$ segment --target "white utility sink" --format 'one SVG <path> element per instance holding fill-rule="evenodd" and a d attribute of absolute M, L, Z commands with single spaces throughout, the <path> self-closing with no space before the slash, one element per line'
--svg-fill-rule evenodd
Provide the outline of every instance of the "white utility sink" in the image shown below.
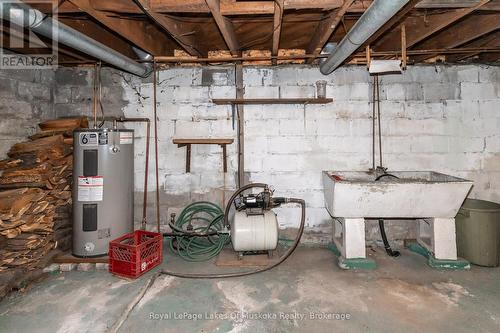
<path fill-rule="evenodd" d="M 400 178 L 384 177 L 377 181 L 374 173 L 354 171 L 323 171 L 324 194 L 326 207 L 332 217 L 355 218 L 429 218 L 433 217 L 444 218 L 455 217 L 462 203 L 474 183 L 471 181 L 431 171 L 390 171 L 389 173 Z"/>
<path fill-rule="evenodd" d="M 324 196 L 327 210 L 334 219 L 333 236 L 333 241 L 342 254 L 338 264 L 342 269 L 347 267 L 344 260 L 366 258 L 365 243 L 365 219 L 402 219 L 416 219 L 418 223 L 418 232 L 417 239 L 418 243 L 426 248 L 438 260 L 457 260 L 455 225 L 455 217 L 462 203 L 473 185 L 471 181 L 431 171 L 393 171 L 389 173 L 397 177 L 384 176 L 377 181 L 376 178 L 381 174 L 355 171 L 323 171 Z"/>

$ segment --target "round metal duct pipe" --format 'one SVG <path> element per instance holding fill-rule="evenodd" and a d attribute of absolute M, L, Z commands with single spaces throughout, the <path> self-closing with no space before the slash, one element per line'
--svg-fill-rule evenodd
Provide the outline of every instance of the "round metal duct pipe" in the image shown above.
<path fill-rule="evenodd" d="M 405 5 L 410 1 L 408 0 L 375 0 L 359 19 L 356 23 L 341 41 L 330 56 L 320 65 L 320 70 L 322 74 L 327 75 L 331 73 L 337 68 L 379 29 L 388 21 Z"/>
<path fill-rule="evenodd" d="M 139 63 L 131 59 L 99 42 L 60 22 L 54 20 L 38 10 L 34 9 L 27 5 L 19 2 L 20 3 L 4 4 L 2 7 L 1 18 L 12 22 L 20 26 L 26 27 L 39 34 L 51 39 L 56 38 L 57 42 L 68 46 L 116 67 L 123 70 L 142 77 L 147 77 L 152 71 L 152 65 Z M 140 60 L 152 60 L 152 56 L 145 52 L 136 48 L 133 48 Z"/>

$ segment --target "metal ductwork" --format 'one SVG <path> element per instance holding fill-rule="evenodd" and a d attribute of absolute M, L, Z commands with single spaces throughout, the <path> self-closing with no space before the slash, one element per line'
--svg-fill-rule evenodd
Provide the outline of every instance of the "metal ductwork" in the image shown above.
<path fill-rule="evenodd" d="M 10 21 L 15 24 L 28 28 L 34 32 L 48 38 L 57 40 L 57 42 L 63 44 L 123 70 L 142 77 L 148 77 L 152 70 L 152 64 L 142 64 L 135 61 L 99 42 L 60 22 L 53 19 L 39 11 L 23 3 L 18 3 L 4 3 L 2 9 L 1 18 Z M 140 60 L 152 60 L 152 56 L 145 52 L 136 48 L 133 48 Z"/>
<path fill-rule="evenodd" d="M 331 73 L 336 69 L 351 55 L 362 45 L 379 29 L 387 22 L 405 5 L 410 1 L 408 0 L 374 0 L 370 7 L 364 13 L 341 41 L 334 51 L 320 66 L 320 70 L 322 74 L 327 75 Z"/>

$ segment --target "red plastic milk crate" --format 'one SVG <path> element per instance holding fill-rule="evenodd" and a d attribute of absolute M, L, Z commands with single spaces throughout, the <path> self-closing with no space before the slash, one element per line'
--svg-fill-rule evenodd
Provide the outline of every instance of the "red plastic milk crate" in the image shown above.
<path fill-rule="evenodd" d="M 158 233 L 139 230 L 126 234 L 110 242 L 109 247 L 109 271 L 113 274 L 129 278 L 136 278 L 158 265 L 162 262 L 162 253 L 163 242 L 162 235 Z"/>

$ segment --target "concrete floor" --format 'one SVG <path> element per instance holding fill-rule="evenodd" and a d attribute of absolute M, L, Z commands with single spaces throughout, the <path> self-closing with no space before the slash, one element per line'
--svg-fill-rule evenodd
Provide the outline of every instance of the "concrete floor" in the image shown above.
<path fill-rule="evenodd" d="M 121 318 L 125 320 L 119 332 L 355 332 L 359 331 L 382 332 L 500 332 L 500 268 L 484 268 L 473 266 L 470 271 L 442 272 L 427 268 L 425 258 L 406 251 L 397 259 L 387 257 L 382 249 L 367 250 L 380 266 L 374 271 L 342 271 L 336 266 L 333 254 L 326 249 L 310 248 L 299 248 L 286 263 L 271 271 L 242 278 L 219 280 L 191 280 L 160 276 L 132 311 L 125 318 L 126 309 L 154 273 L 149 273 L 134 282 L 117 278 L 104 271 L 56 273 L 24 292 L 11 294 L 0 303 L 0 332 L 102 332 L 108 330 Z M 168 254 L 162 264 L 172 270 L 210 272 L 215 268 L 210 264 L 190 264 Z M 349 320 L 317 318 L 327 314 L 349 314 Z M 163 316 L 181 317 L 186 313 L 193 317 L 159 319 Z M 210 319 L 204 317 L 217 315 L 230 317 Z M 236 315 L 247 312 L 246 319 Z M 310 314 L 316 315 L 317 319 L 310 319 Z M 272 318 L 263 319 L 267 315 Z"/>

